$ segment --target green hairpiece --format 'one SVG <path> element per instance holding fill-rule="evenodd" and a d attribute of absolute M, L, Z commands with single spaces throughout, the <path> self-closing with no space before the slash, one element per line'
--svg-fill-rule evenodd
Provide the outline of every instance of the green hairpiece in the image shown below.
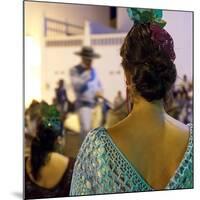
<path fill-rule="evenodd" d="M 60 118 L 60 113 L 59 113 L 54 105 L 49 106 L 48 104 L 44 104 L 42 105 L 41 106 L 42 120 L 45 127 L 47 128 L 51 128 L 55 131 L 60 131 L 62 126 Z"/>
<path fill-rule="evenodd" d="M 132 8 L 128 8 L 127 10 L 129 18 L 137 24 L 152 23 L 159 25 L 162 29 L 166 24 L 166 21 L 162 20 L 162 15 L 163 17 L 162 10 L 158 9 L 146 9 Z"/>

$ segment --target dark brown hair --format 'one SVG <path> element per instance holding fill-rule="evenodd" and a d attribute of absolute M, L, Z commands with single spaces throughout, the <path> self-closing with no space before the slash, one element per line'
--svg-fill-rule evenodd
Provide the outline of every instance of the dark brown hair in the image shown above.
<path fill-rule="evenodd" d="M 149 23 L 145 24 L 135 24 L 131 29 L 127 35 L 121 48 L 120 54 L 122 58 L 122 65 L 126 71 L 132 75 L 132 80 L 136 88 L 140 95 L 150 102 L 154 100 L 159 100 L 165 98 L 169 90 L 170 90 L 176 79 L 176 69 L 175 65 L 168 55 L 152 40 L 151 33 L 150 24 Z"/>
<path fill-rule="evenodd" d="M 55 129 L 53 126 L 46 125 L 46 123 L 44 123 L 44 115 L 43 117 L 42 113 L 38 113 L 37 118 L 37 126 L 36 137 L 32 140 L 31 149 L 31 173 L 36 181 L 37 180 L 40 178 L 39 169 L 40 171 L 41 167 L 45 165 L 49 158 L 48 159 L 48 154 L 51 152 L 55 151 L 55 142 L 58 137 L 59 136 L 63 136 L 62 134 L 63 128 L 63 124 L 60 120 L 60 127 Z M 41 110 L 42 104 L 41 102 L 40 110 Z"/>

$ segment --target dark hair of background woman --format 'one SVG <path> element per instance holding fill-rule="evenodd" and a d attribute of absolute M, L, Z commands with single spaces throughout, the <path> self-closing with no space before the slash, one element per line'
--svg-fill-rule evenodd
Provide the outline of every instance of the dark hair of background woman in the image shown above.
<path fill-rule="evenodd" d="M 132 76 L 132 80 L 135 87 L 142 97 L 144 97 L 147 101 L 152 102 L 150 101 L 156 100 L 165 99 L 169 91 L 174 83 L 176 79 L 176 69 L 175 65 L 168 55 L 161 49 L 155 43 L 151 38 L 151 32 L 149 23 L 145 24 L 135 24 L 132 29 L 128 33 L 122 46 L 120 54 L 122 58 L 122 66 L 124 67 L 125 71 L 129 72 Z"/>
<path fill-rule="evenodd" d="M 54 130 L 52 127 L 48 127 L 44 125 L 43 121 L 40 119 L 38 120 L 37 131 L 37 137 L 34 138 L 32 142 L 31 149 L 31 173 L 35 180 L 38 180 L 39 178 L 39 171 L 41 167 L 45 165 L 45 164 L 48 160 L 48 155 L 49 153 L 54 151 L 55 149 L 55 142 L 57 138 L 57 137 L 62 135 L 62 128 L 61 126 L 59 131 Z"/>

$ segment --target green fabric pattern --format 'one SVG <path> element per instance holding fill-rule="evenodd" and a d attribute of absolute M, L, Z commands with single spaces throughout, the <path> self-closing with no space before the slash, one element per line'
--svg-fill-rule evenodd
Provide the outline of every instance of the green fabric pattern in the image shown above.
<path fill-rule="evenodd" d="M 97 194 L 116 193 L 133 192 L 152 191 L 154 190 L 144 179 L 134 167 L 129 162 L 123 154 L 117 147 L 113 142 L 111 138 L 107 132 L 105 128 L 101 127 L 91 131 L 87 136 L 82 145 L 80 150 L 75 164 L 71 186 L 70 196 L 91 195 Z M 183 158 L 179 166 L 174 174 L 165 188 L 166 190 L 171 189 L 176 189 L 193 188 L 193 141 L 192 126 L 190 125 L 190 134 L 188 146 Z"/>

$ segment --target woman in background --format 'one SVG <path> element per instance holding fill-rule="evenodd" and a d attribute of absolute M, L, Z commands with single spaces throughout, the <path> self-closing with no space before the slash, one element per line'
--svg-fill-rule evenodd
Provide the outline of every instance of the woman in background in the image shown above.
<path fill-rule="evenodd" d="M 40 112 L 37 117 L 36 136 L 33 140 L 31 146 L 31 151 L 30 156 L 25 158 L 25 198 L 39 198 L 60 197 L 64 197 L 69 196 L 69 192 L 72 174 L 74 162 L 75 161 L 71 158 L 66 157 L 56 152 L 56 147 L 63 144 L 63 129 L 62 124 L 57 111 L 54 106 L 50 106 L 46 104 L 40 104 Z"/>
<path fill-rule="evenodd" d="M 170 189 L 193 188 L 193 172 L 192 170 L 193 152 L 192 131 L 191 126 L 187 126 L 171 117 L 165 112 L 164 103 L 176 79 L 176 70 L 174 62 L 175 58 L 173 40 L 167 31 L 163 29 L 165 22 L 161 19 L 162 15 L 162 11 L 158 10 L 142 9 L 128 9 L 129 16 L 135 23 L 127 35 L 121 48 L 122 65 L 125 73 L 127 87 L 129 114 L 126 118 L 111 128 L 96 128 L 89 133 L 81 147 L 75 166 L 72 181 L 70 195 L 72 196 L 81 195 L 144 191 Z"/>

